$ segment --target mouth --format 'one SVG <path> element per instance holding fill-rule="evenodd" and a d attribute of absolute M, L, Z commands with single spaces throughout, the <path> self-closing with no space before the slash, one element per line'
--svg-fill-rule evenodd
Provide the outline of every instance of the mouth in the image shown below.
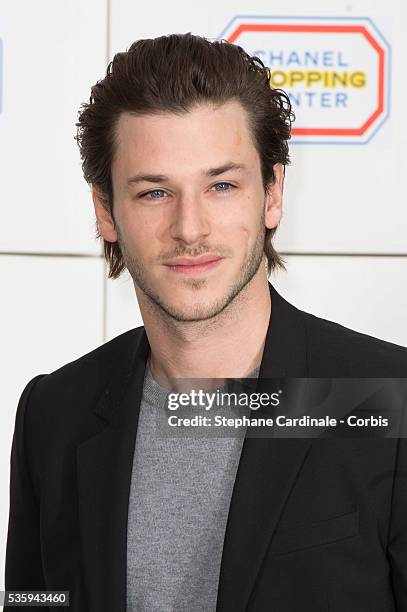
<path fill-rule="evenodd" d="M 170 271 L 181 274 L 188 275 L 195 275 L 200 273 L 209 271 L 219 266 L 223 259 L 218 257 L 207 261 L 203 261 L 202 263 L 198 262 L 194 264 L 184 264 L 186 263 L 179 264 L 175 263 L 171 264 L 166 264 L 166 266 Z"/>

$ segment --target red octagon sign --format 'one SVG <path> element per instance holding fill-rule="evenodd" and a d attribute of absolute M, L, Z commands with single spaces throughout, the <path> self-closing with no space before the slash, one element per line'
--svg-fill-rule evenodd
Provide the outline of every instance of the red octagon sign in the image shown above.
<path fill-rule="evenodd" d="M 288 93 L 296 116 L 296 121 L 292 133 L 297 141 L 316 140 L 320 142 L 367 142 L 388 116 L 389 71 L 390 47 L 370 19 L 300 18 L 235 17 L 220 37 L 241 46 L 251 55 L 257 55 L 271 69 L 271 86 L 279 86 Z"/>

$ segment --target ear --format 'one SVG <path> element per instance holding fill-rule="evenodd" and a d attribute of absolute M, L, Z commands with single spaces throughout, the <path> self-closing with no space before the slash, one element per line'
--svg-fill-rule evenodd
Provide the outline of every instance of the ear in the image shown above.
<path fill-rule="evenodd" d="M 108 208 L 108 205 L 105 197 L 96 186 L 92 185 L 92 196 L 99 232 L 103 239 L 109 242 L 116 242 L 118 238 L 113 218 Z"/>
<path fill-rule="evenodd" d="M 282 213 L 282 202 L 284 178 L 285 169 L 283 164 L 278 163 L 273 166 L 275 178 L 274 182 L 269 184 L 265 201 L 265 224 L 268 229 L 276 228 L 281 219 Z"/>

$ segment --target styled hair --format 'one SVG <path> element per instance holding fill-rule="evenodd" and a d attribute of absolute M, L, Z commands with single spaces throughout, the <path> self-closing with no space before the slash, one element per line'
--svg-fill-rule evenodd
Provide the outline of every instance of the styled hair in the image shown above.
<path fill-rule="evenodd" d="M 96 187 L 103 205 L 113 217 L 113 192 L 111 168 L 116 148 L 116 126 L 121 113 L 146 114 L 169 112 L 177 114 L 186 113 L 199 103 L 222 104 L 233 99 L 238 101 L 248 113 L 249 125 L 260 160 L 263 186 L 265 193 L 275 180 L 273 168 L 275 163 L 289 164 L 288 142 L 294 117 L 287 94 L 270 86 L 270 71 L 258 57 L 249 55 L 239 46 L 224 40 L 213 40 L 187 33 L 137 40 L 127 51 L 117 53 L 109 64 L 105 76 L 92 87 L 89 103 L 83 103 L 78 114 L 76 141 L 79 147 L 84 177 L 87 183 Z M 125 266 L 119 243 L 104 241 L 104 255 L 109 267 L 109 278 L 118 278 Z M 264 249 L 268 274 L 279 267 L 285 269 L 284 261 L 273 247 L 272 240 L 276 228 L 266 230 Z M 96 239 L 101 236 L 96 222 Z"/>

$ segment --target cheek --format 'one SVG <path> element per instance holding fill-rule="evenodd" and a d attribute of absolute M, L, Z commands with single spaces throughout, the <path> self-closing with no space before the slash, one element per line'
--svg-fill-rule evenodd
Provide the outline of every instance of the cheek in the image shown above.
<path fill-rule="evenodd" d="M 142 209 L 136 212 L 134 202 L 123 208 L 120 224 L 123 236 L 126 242 L 132 249 L 144 256 L 150 252 L 159 239 L 160 226 L 160 220 Z"/>
<path fill-rule="evenodd" d="M 260 212 L 258 199 L 254 193 L 242 193 L 237 198 L 227 202 L 220 208 L 221 212 L 219 216 L 224 224 L 231 226 L 235 225 L 246 226 L 248 227 L 255 222 Z"/>
<path fill-rule="evenodd" d="M 262 210 L 253 198 L 248 197 L 243 201 L 241 206 L 222 217 L 222 230 L 224 235 L 231 236 L 235 243 L 243 242 L 247 243 L 255 241 L 259 230 L 259 224 L 261 221 Z"/>
<path fill-rule="evenodd" d="M 248 215 L 244 216 L 236 214 L 231 221 L 220 230 L 220 240 L 232 250 L 236 258 L 236 263 L 240 266 L 240 261 L 245 259 L 247 255 L 252 249 L 257 240 L 259 231 L 258 220 L 253 220 L 252 215 Z"/>

